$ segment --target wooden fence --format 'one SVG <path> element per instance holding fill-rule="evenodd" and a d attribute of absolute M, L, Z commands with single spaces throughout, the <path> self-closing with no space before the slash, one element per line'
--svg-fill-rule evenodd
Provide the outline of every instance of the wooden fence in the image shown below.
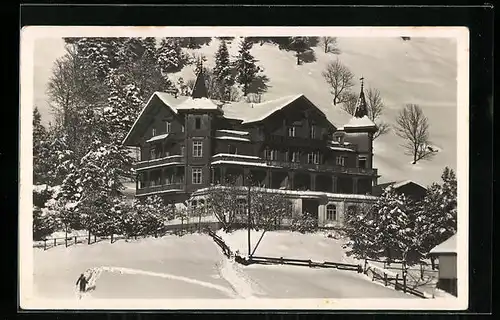
<path fill-rule="evenodd" d="M 385 263 L 383 268 L 368 264 L 368 261 L 381 262 L 385 262 L 379 260 L 369 259 L 365 259 L 365 263 L 363 269 L 363 273 L 367 275 L 371 272 L 372 282 L 378 280 L 383 282 L 385 286 L 393 286 L 395 290 L 399 290 L 404 292 L 412 294 L 421 298 L 428 298 L 424 293 L 420 291 L 410 287 L 407 283 L 407 273 L 408 269 L 401 274 L 393 272 L 389 269 L 395 269 L 401 272 L 401 268 L 388 267 Z M 391 263 L 397 263 L 396 261 Z"/>
<path fill-rule="evenodd" d="M 78 244 L 83 244 L 85 243 L 89 245 L 108 240 L 113 243 L 121 239 L 138 239 L 148 237 L 160 237 L 167 234 L 173 234 L 180 235 L 186 233 L 202 232 L 206 231 L 208 227 L 219 228 L 220 224 L 217 222 L 194 222 L 190 223 L 168 225 L 164 227 L 165 233 L 140 234 L 132 235 L 119 235 L 115 234 L 102 236 L 90 233 L 90 232 L 86 235 L 82 235 L 63 237 L 47 238 L 33 242 L 33 247 L 38 248 L 42 248 L 45 250 L 61 245 L 67 247 Z"/>
<path fill-rule="evenodd" d="M 222 249 L 224 254 L 228 257 L 234 256 L 236 262 L 246 265 L 253 264 L 271 264 L 288 265 L 303 266 L 321 268 L 333 268 L 343 270 L 355 271 L 362 274 L 363 269 L 361 265 L 324 261 L 326 262 L 316 262 L 309 259 L 292 259 L 280 257 L 279 258 L 273 257 L 251 256 L 247 259 L 237 255 L 235 255 L 223 239 L 216 234 L 212 230 L 208 229 L 208 233 L 213 239 L 216 244 Z"/>

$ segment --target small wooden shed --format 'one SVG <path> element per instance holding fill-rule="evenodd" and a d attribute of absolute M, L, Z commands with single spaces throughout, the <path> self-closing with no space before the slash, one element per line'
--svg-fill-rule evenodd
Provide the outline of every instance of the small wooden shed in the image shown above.
<path fill-rule="evenodd" d="M 457 296 L 457 251 L 456 234 L 445 241 L 435 247 L 429 252 L 429 256 L 434 257 L 438 259 L 439 267 L 439 273 L 437 287 L 453 295 Z"/>

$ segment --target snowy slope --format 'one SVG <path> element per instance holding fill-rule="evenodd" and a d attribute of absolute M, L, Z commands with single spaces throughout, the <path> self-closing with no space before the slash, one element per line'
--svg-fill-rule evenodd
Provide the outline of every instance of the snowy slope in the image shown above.
<path fill-rule="evenodd" d="M 404 155 L 401 146 L 402 140 L 391 132 L 375 141 L 374 148 L 375 159 L 374 165 L 382 176 L 379 180 L 380 183 L 397 180 L 410 179 L 425 185 L 438 181 L 445 166 L 456 169 L 456 145 L 457 89 L 456 74 L 457 48 L 454 40 L 434 38 L 413 38 L 409 41 L 403 41 L 399 38 L 338 38 L 338 44 L 342 53 L 337 57 L 350 68 L 356 78 L 365 77 L 365 88 L 373 87 L 379 89 L 386 106 L 383 121 L 393 123 L 398 112 L 406 103 L 414 103 L 421 106 L 430 123 L 430 140 L 441 150 L 431 162 L 423 161 L 416 165 L 410 165 L 411 158 Z M 261 46 L 257 44 L 252 47 L 252 53 L 258 60 L 269 80 L 269 89 L 263 96 L 264 101 L 274 99 L 288 95 L 303 94 L 324 111 L 339 121 L 335 124 L 345 124 L 351 117 L 332 105 L 329 89 L 321 74 L 328 62 L 335 59 L 335 55 L 323 53 L 320 48 L 314 48 L 317 61 L 297 66 L 294 53 L 280 50 L 275 46 L 267 44 Z M 209 45 L 197 50 L 208 56 L 207 66 L 213 66 L 213 56 L 218 46 L 218 41 L 214 40 Z M 186 80 L 194 78 L 193 67 L 188 66 L 172 77 L 175 79 L 181 76 Z M 229 47 L 230 54 L 237 55 L 238 40 L 234 40 Z M 354 91 L 359 92 L 359 84 L 355 84 Z"/>
<path fill-rule="evenodd" d="M 412 297 L 375 284 L 358 274 L 353 272 L 330 269 L 323 270 L 300 267 L 278 266 L 241 266 L 224 257 L 220 249 L 208 235 L 192 234 L 181 237 L 171 236 L 127 242 L 121 240 L 112 244 L 108 242 L 99 242 L 92 245 L 82 244 L 65 248 L 61 246 L 47 250 L 34 249 L 33 271 L 34 293 L 36 298 L 51 299 L 76 299 L 75 282 L 81 273 L 92 274 L 89 290 L 82 299 L 182 299 L 295 298 L 412 298 Z M 312 241 L 306 240 L 305 246 L 312 255 L 317 249 Z M 338 247 L 332 246 L 332 250 L 337 251 Z M 267 247 L 273 247 L 269 241 Z"/>
<path fill-rule="evenodd" d="M 456 170 L 456 137 L 457 95 L 456 72 L 456 43 L 449 39 L 429 38 L 412 38 L 409 42 L 398 38 L 338 38 L 338 45 L 342 52 L 338 57 L 348 66 L 355 75 L 356 79 L 362 76 L 365 78 L 365 87 L 374 87 L 379 89 L 387 107 L 383 117 L 386 122 L 393 123 L 397 113 L 406 103 L 415 103 L 420 105 L 430 122 L 430 136 L 432 141 L 440 150 L 433 161 L 410 165 L 411 158 L 404 155 L 400 145 L 402 141 L 392 132 L 376 140 L 374 147 L 375 158 L 374 165 L 382 176 L 379 180 L 380 183 L 396 180 L 411 179 L 424 185 L 440 180 L 440 175 L 446 165 Z M 345 124 L 349 119 L 348 115 L 332 105 L 328 87 L 321 74 L 327 63 L 336 57 L 331 54 L 324 54 L 319 48 L 315 48 L 317 61 L 297 66 L 294 52 L 281 51 L 275 46 L 267 44 L 261 46 L 257 44 L 252 49 L 252 53 L 259 61 L 269 79 L 268 92 L 264 94 L 263 99 L 269 100 L 288 95 L 303 94 L 341 124 Z M 208 59 L 206 65 L 213 66 L 213 57 L 219 43 L 215 38 L 209 45 L 189 52 L 204 53 Z M 172 81 L 181 76 L 186 80 L 194 79 L 193 66 L 188 66 L 176 74 L 171 75 Z M 238 40 L 234 39 L 228 48 L 231 55 L 235 56 L 237 52 Z M 47 109 L 40 105 L 43 119 L 50 117 Z M 353 89 L 359 91 L 359 83 Z M 39 92 L 45 88 L 37 88 L 35 92 Z M 41 100 L 41 95 L 37 95 L 37 100 Z"/>

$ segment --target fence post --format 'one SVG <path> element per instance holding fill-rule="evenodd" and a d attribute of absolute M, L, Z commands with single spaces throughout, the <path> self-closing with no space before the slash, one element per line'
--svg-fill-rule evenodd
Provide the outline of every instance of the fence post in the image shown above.
<path fill-rule="evenodd" d="M 395 280 L 395 290 L 398 290 L 398 279 L 399 275 L 397 272 Z"/>
<path fill-rule="evenodd" d="M 74 243 L 76 246 L 77 242 L 77 236 L 75 236 L 74 239 Z"/>
<path fill-rule="evenodd" d="M 280 257 L 280 263 L 281 265 L 285 262 L 283 262 L 283 257 Z"/>
<path fill-rule="evenodd" d="M 365 258 L 364 264 L 364 268 L 363 273 L 365 273 L 366 275 L 367 269 L 367 259 Z"/>
<path fill-rule="evenodd" d="M 91 233 L 89 229 L 88 236 L 88 245 L 90 245 L 91 241 Z"/>
<path fill-rule="evenodd" d="M 113 233 L 111 233 L 110 238 L 110 242 L 113 243 Z"/>
<path fill-rule="evenodd" d="M 406 273 L 403 273 L 403 292 L 406 293 Z"/>
<path fill-rule="evenodd" d="M 56 244 L 57 238 L 54 238 L 54 247 L 56 247 Z"/>
<path fill-rule="evenodd" d="M 44 239 L 44 252 L 46 249 L 46 245 L 47 239 Z"/>
<path fill-rule="evenodd" d="M 384 272 L 384 283 L 386 287 L 388 285 L 387 280 L 387 273 Z"/>
<path fill-rule="evenodd" d="M 67 249 L 68 245 L 68 239 L 66 234 L 65 241 L 65 246 Z"/>

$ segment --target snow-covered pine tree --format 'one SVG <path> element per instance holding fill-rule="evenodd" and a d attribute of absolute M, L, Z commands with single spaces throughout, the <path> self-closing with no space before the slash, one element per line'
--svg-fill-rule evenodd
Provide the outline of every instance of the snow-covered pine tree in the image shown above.
<path fill-rule="evenodd" d="M 310 49 L 308 41 L 308 37 L 290 37 L 289 41 L 289 45 L 290 49 L 296 52 L 297 61 L 297 65 L 299 65 L 301 60 L 301 56 L 306 50 Z"/>
<path fill-rule="evenodd" d="M 248 90 L 250 85 L 254 80 L 260 69 L 256 64 L 257 60 L 251 55 L 250 51 L 252 47 L 252 42 L 245 37 L 240 44 L 239 53 L 235 62 L 236 74 L 236 81 L 242 86 L 243 90 L 243 95 L 246 96 L 249 92 Z"/>
<path fill-rule="evenodd" d="M 229 57 L 229 52 L 225 41 L 221 39 L 220 45 L 215 55 L 215 65 L 212 71 L 213 73 L 214 80 L 216 84 L 219 97 L 217 98 L 224 100 L 230 100 L 231 87 L 234 83 L 232 68 Z"/>
<path fill-rule="evenodd" d="M 178 38 L 162 38 L 159 47 L 157 51 L 157 57 L 160 68 L 163 73 L 175 72 L 180 70 L 184 64 L 184 58 L 182 50 Z"/>
<path fill-rule="evenodd" d="M 442 178 L 442 184 L 433 183 L 428 189 L 425 198 L 419 204 L 419 214 L 421 221 L 421 232 L 424 236 L 423 243 L 423 250 L 427 252 L 440 243 L 444 241 L 456 233 L 457 225 L 457 183 L 455 173 L 447 167 L 443 171 Z"/>
<path fill-rule="evenodd" d="M 383 202 L 380 200 L 371 207 L 362 207 L 357 210 L 347 210 L 347 211 L 344 217 L 346 236 L 350 239 L 347 243 L 348 250 L 348 255 L 352 255 L 358 258 L 378 258 L 380 255 L 380 249 L 377 241 L 378 236 L 376 233 L 375 217 L 381 207 L 383 207 Z"/>
<path fill-rule="evenodd" d="M 51 156 L 49 135 L 45 127 L 41 123 L 41 116 L 39 111 L 36 106 L 33 111 L 33 183 L 36 184 L 51 183 L 51 180 L 49 174 L 51 163 L 48 162 Z"/>

